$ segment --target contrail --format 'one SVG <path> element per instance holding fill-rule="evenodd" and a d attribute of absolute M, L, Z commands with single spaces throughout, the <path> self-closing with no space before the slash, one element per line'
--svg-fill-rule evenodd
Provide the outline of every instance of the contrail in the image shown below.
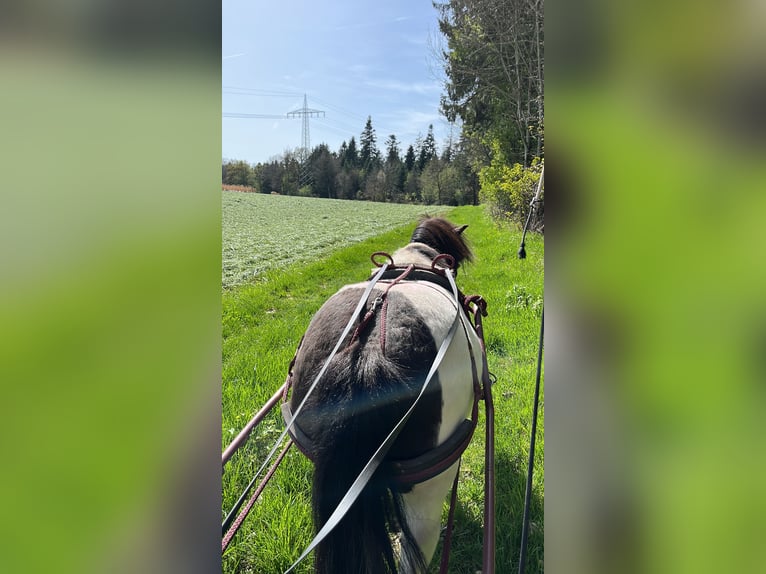
<path fill-rule="evenodd" d="M 230 59 L 246 55 L 246 53 L 239 53 L 231 55 L 222 57 L 222 60 Z"/>

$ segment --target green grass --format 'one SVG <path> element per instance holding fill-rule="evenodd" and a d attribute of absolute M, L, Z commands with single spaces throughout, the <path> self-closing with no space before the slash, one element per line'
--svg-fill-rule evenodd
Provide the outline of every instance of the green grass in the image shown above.
<path fill-rule="evenodd" d="M 530 431 L 538 335 L 543 292 L 543 238 L 527 236 L 527 260 L 516 259 L 520 232 L 494 226 L 481 207 L 460 207 L 447 214 L 454 223 L 469 223 L 466 233 L 478 260 L 461 271 L 457 282 L 466 294 L 482 294 L 488 302 L 489 315 L 484 322 L 490 370 L 498 377 L 494 390 L 496 417 L 496 474 L 497 572 L 510 572 L 517 569 Z M 392 251 L 407 242 L 415 223 L 411 223 L 336 251 L 313 262 L 264 271 L 257 283 L 226 290 L 223 295 L 223 448 L 283 382 L 289 362 L 311 317 L 327 298 L 345 284 L 365 279 L 370 271 L 369 254 L 377 250 Z M 311 464 L 293 448 L 224 556 L 224 572 L 274 573 L 284 571 L 310 541 L 312 529 L 309 507 Z M 481 569 L 484 447 L 483 413 L 474 440 L 463 457 L 450 572 L 471 573 Z M 282 429 L 276 411 L 257 428 L 249 443 L 228 463 L 223 478 L 223 515 L 231 506 Z M 543 505 L 544 409 L 541 395 L 527 572 L 543 572 Z M 310 559 L 297 570 L 311 572 Z M 433 560 L 431 571 L 438 571 L 438 559 Z"/>
<path fill-rule="evenodd" d="M 410 221 L 427 210 L 424 206 L 416 205 L 337 200 L 223 191 L 222 196 L 222 281 L 225 288 L 248 283 L 265 271 L 271 269 L 282 269 L 297 262 L 323 257 L 341 248 L 374 236 Z M 444 212 L 445 207 L 431 206 L 427 209 L 431 215 Z"/>

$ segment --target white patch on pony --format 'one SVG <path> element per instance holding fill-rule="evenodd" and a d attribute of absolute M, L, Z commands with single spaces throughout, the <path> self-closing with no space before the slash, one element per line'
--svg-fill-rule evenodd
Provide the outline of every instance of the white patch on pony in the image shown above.
<path fill-rule="evenodd" d="M 407 523 L 427 563 L 431 561 L 439 540 L 441 529 L 441 521 L 442 509 L 446 496 L 449 492 L 453 483 L 455 475 L 458 470 L 457 462 L 439 475 L 431 479 L 414 486 L 411 491 L 402 494 L 403 502 Z M 415 574 L 414 566 L 402 560 L 400 567 L 403 574 Z"/>
<path fill-rule="evenodd" d="M 437 443 L 441 444 L 451 435 L 462 421 L 470 417 L 474 399 L 473 380 L 470 355 L 466 333 L 469 338 L 476 362 L 477 376 L 482 376 L 478 370 L 482 368 L 480 341 L 461 309 L 460 316 L 461 323 L 437 371 L 442 397 L 442 421 L 439 429 Z M 442 506 L 451 488 L 458 467 L 456 463 L 444 472 L 429 480 L 414 486 L 411 491 L 402 495 L 408 524 L 426 560 L 430 562 L 437 545 L 441 528 Z M 441 346 L 454 320 L 457 308 L 452 295 L 436 284 L 425 281 L 413 281 L 400 284 L 396 287 L 418 310 L 431 330 L 437 349 Z M 402 564 L 403 572 L 414 572 L 411 565 Z"/>
<path fill-rule="evenodd" d="M 437 440 L 440 445 L 470 413 L 473 402 L 473 382 L 471 374 L 470 357 L 464 329 L 459 327 L 437 371 L 442 395 L 442 421 Z M 457 309 L 452 296 L 436 284 L 426 281 L 414 281 L 401 284 L 396 287 L 419 312 L 428 326 L 434 338 L 436 349 L 440 348 L 452 325 Z M 467 330 L 470 336 L 473 332 L 469 326 Z M 460 320 L 465 320 L 462 311 Z"/>

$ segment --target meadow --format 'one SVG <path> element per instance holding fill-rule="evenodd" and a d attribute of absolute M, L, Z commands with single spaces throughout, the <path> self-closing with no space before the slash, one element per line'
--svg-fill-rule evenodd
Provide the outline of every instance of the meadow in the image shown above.
<path fill-rule="evenodd" d="M 496 570 L 499 574 L 517 571 L 522 520 L 537 351 L 543 296 L 543 237 L 527 236 L 527 260 L 517 259 L 520 231 L 498 226 L 490 220 L 482 206 L 451 209 L 445 216 L 454 222 L 470 224 L 465 233 L 476 253 L 476 262 L 462 269 L 457 283 L 466 294 L 481 294 L 488 302 L 488 316 L 484 322 L 490 370 L 498 377 L 494 387 L 496 435 Z M 369 253 L 380 250 L 391 252 L 408 241 L 415 224 L 416 216 L 340 248 L 329 246 L 325 255 L 290 253 L 298 263 L 273 266 L 259 273 L 256 280 L 223 290 L 223 400 L 222 449 L 284 381 L 288 364 L 311 317 L 327 298 L 345 284 L 365 279 L 370 271 Z M 223 557 L 224 573 L 283 573 L 311 539 L 312 529 L 309 501 L 312 466 L 298 451 L 292 449 Z M 473 573 L 481 569 L 484 455 L 483 412 L 474 439 L 463 457 L 449 572 Z M 222 519 L 248 482 L 284 426 L 275 411 L 254 432 L 249 442 L 231 460 L 224 471 Z M 541 394 L 528 552 L 527 573 L 543 573 L 544 423 L 544 402 Z M 341 227 L 330 212 L 312 222 L 311 236 L 332 235 Z M 250 229 L 256 246 L 265 228 Z M 308 574 L 312 565 L 309 559 L 297 571 Z M 314 204 L 299 203 L 307 218 Z M 299 198 L 275 198 L 288 206 Z M 438 559 L 434 560 L 430 572 L 438 572 Z M 365 205 L 348 201 L 359 211 Z M 355 229 L 358 238 L 367 230 Z"/>
<path fill-rule="evenodd" d="M 368 238 L 410 221 L 427 210 L 424 206 L 271 195 L 224 190 L 222 196 L 222 281 L 224 289 L 249 282 L 269 269 L 282 269 L 294 263 L 325 256 L 335 250 Z M 432 206 L 427 209 L 431 215 L 441 213 L 450 208 Z"/>

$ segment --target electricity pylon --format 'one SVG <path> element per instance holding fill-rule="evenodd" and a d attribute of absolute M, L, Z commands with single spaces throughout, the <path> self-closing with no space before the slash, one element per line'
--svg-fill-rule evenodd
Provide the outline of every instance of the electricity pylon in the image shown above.
<path fill-rule="evenodd" d="M 309 117 L 324 117 L 325 113 L 324 111 L 307 108 L 307 96 L 304 94 L 303 108 L 286 113 L 288 117 L 302 117 L 302 143 L 299 152 L 299 157 L 302 167 L 300 182 L 301 186 L 310 183 L 310 176 L 308 168 L 308 160 L 310 152 L 310 138 Z"/>

